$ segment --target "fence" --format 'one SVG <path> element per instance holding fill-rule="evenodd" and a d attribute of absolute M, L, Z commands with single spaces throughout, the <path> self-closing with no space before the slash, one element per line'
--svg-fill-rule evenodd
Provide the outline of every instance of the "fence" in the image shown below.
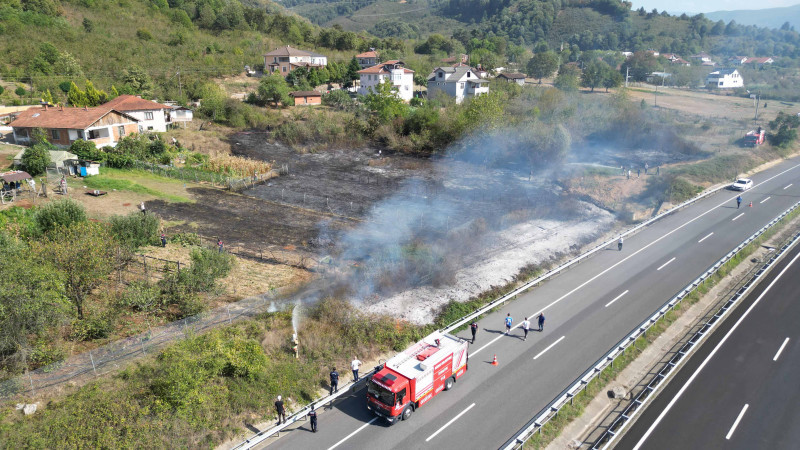
<path fill-rule="evenodd" d="M 623 355 L 627 348 L 634 343 L 640 336 L 645 336 L 647 331 L 685 298 L 719 270 L 722 266 L 733 258 L 744 248 L 778 222 L 800 206 L 799 201 L 749 237 L 711 266 L 699 277 L 681 290 L 678 294 L 664 304 L 651 316 L 635 328 L 564 390 L 524 426 L 518 434 L 506 442 L 501 448 L 505 450 L 519 448 L 548 422 L 557 415 L 561 408 L 568 403 L 572 403 L 574 397 L 584 390 L 588 384 L 606 368 L 612 366 L 617 357 Z M 754 284 L 748 284 L 747 290 Z"/>
<path fill-rule="evenodd" d="M 133 280 L 145 280 L 149 282 L 162 279 L 169 273 L 180 272 L 182 266 L 180 261 L 169 260 L 140 254 L 133 255 L 127 258 L 118 253 L 117 262 L 117 279 L 118 283 L 128 283 Z"/>

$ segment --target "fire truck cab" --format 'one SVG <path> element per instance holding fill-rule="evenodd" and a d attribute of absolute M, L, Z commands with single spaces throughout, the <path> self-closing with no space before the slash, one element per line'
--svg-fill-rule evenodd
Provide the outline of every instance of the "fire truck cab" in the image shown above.
<path fill-rule="evenodd" d="M 441 391 L 451 389 L 454 384 L 467 370 L 468 352 L 468 342 L 452 335 L 435 332 L 389 360 L 382 369 L 375 373 L 368 383 L 367 400 L 367 408 L 392 423 L 409 418 L 417 407 L 422 406 Z"/>

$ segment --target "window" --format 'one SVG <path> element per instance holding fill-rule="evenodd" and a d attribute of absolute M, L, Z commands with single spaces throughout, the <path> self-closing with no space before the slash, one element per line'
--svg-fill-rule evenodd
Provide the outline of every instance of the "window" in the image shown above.
<path fill-rule="evenodd" d="M 471 75 L 471 72 L 467 72 L 467 77 L 468 79 Z"/>
<path fill-rule="evenodd" d="M 79 130 L 78 129 L 77 134 L 78 139 L 84 140 L 85 138 L 83 130 Z"/>
<path fill-rule="evenodd" d="M 145 120 L 153 120 L 154 114 L 153 116 L 153 112 L 145 112 Z"/>
<path fill-rule="evenodd" d="M 119 136 L 120 138 L 124 136 L 125 136 L 125 127 L 123 126 L 118 126 L 118 130 Z"/>
<path fill-rule="evenodd" d="M 459 89 L 464 89 L 464 83 L 462 82 L 460 83 L 459 84 Z"/>
<path fill-rule="evenodd" d="M 91 139 L 96 139 L 100 137 L 99 132 L 99 130 L 89 130 L 88 135 L 90 140 Z"/>
<path fill-rule="evenodd" d="M 59 130 L 55 129 L 52 129 L 51 131 L 51 135 L 53 140 L 60 140 L 60 134 Z"/>
<path fill-rule="evenodd" d="M 283 72 L 286 72 L 287 67 L 283 66 L 282 69 Z"/>
<path fill-rule="evenodd" d="M 443 76 L 443 72 L 439 72 L 439 78 L 442 78 Z"/>

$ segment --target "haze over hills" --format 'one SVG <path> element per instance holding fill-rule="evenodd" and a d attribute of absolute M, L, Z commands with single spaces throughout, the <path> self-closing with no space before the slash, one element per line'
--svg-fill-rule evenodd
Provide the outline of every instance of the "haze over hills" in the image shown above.
<path fill-rule="evenodd" d="M 800 3 L 794 6 L 753 10 L 718 11 L 706 13 L 705 16 L 710 19 L 715 21 L 720 20 L 727 22 L 734 20 L 739 24 L 773 28 L 780 28 L 787 22 L 796 28 L 800 28 Z"/>

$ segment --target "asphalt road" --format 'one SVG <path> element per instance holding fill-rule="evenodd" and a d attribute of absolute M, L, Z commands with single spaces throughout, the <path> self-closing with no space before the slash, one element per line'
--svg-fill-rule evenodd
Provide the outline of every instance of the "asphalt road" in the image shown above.
<path fill-rule="evenodd" d="M 360 391 L 319 416 L 320 433 L 312 433 L 301 430 L 289 433 L 277 440 L 271 447 L 292 449 L 373 448 L 498 448 L 601 356 L 660 306 L 743 240 L 800 199 L 800 160 L 792 158 L 753 177 L 755 186 L 745 193 L 742 207 L 737 210 L 735 199 L 738 193 L 724 190 L 665 218 L 625 240 L 623 251 L 617 251 L 616 244 L 523 295 L 481 321 L 477 342 L 471 346 L 469 369 L 451 391 L 443 392 L 414 413 L 409 420 L 390 427 L 366 411 L 364 393 Z M 507 337 L 502 332 L 505 314 L 511 312 L 516 327 L 525 316 L 533 317 L 543 310 L 547 319 L 543 333 L 533 332 L 524 343 L 517 327 Z M 489 364 L 496 353 L 500 366 Z M 467 337 L 468 329 L 460 334 Z"/>
<path fill-rule="evenodd" d="M 800 375 L 800 330 L 797 325 L 800 318 L 800 246 L 796 246 L 768 275 L 689 360 L 617 444 L 616 449 L 663 449 L 686 448 L 719 449 L 796 449 L 800 444 Z"/>

